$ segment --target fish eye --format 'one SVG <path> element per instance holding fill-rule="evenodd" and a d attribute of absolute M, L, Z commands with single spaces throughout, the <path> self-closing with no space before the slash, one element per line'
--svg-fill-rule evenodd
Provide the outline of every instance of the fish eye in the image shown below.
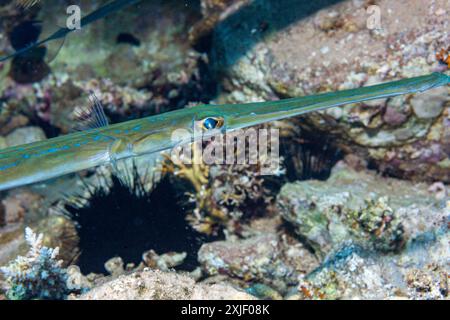
<path fill-rule="evenodd" d="M 202 126 L 204 130 L 211 130 L 216 129 L 222 127 L 223 123 L 223 119 L 221 118 L 212 117 L 208 117 L 203 120 L 202 121 Z"/>

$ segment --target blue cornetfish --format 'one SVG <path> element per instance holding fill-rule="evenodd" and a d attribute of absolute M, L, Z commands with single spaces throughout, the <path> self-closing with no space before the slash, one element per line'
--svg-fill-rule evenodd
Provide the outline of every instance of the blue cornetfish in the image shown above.
<path fill-rule="evenodd" d="M 113 163 L 117 160 L 151 154 L 176 147 L 182 144 L 192 142 L 196 128 L 201 127 L 205 134 L 213 130 L 219 130 L 223 133 L 263 123 L 295 116 L 342 105 L 412 93 L 422 92 L 432 88 L 450 84 L 450 77 L 442 73 L 434 73 L 427 75 L 404 79 L 377 85 L 347 90 L 275 101 L 241 104 L 207 105 L 181 109 L 157 115 L 116 124 L 108 125 L 100 109 L 95 108 L 98 127 L 42 141 L 0 150 L 0 190 L 3 190 L 49 179 L 105 164 Z M 172 132 L 177 129 L 184 129 L 193 134 L 190 138 L 182 137 L 173 140 Z"/>

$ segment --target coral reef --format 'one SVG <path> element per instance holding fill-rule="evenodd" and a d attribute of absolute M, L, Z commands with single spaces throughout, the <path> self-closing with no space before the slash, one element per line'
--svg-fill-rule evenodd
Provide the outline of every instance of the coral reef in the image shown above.
<path fill-rule="evenodd" d="M 416 248 L 410 248 L 397 256 L 381 256 L 368 252 L 353 244 L 347 244 L 329 256 L 319 268 L 304 278 L 300 279 L 299 290 L 296 298 L 303 299 L 448 299 L 448 270 L 447 266 L 449 257 L 448 242 L 448 235 L 442 235 L 431 244 L 422 243 L 422 245 L 433 254 L 428 254 Z"/>
<path fill-rule="evenodd" d="M 220 281 L 226 280 L 246 289 L 250 293 L 260 298 L 315 299 L 448 299 L 448 219 L 449 215 L 446 192 L 424 183 L 414 184 L 410 182 L 381 177 L 370 171 L 357 171 L 341 160 L 333 169 L 327 181 L 309 180 L 285 184 L 280 191 L 277 201 L 279 213 L 285 220 L 285 224 L 271 218 L 252 219 L 252 223 L 246 226 L 246 238 L 240 239 L 231 237 L 226 240 L 204 244 L 199 251 L 199 260 L 209 282 L 216 278 Z M 360 169 L 355 159 L 345 159 Z"/>
<path fill-rule="evenodd" d="M 114 167 L 103 167 L 0 193 L 0 266 L 0 299 L 367 299 L 449 299 L 449 251 L 450 113 L 449 88 L 445 87 L 422 93 L 346 106 L 269 124 L 280 130 L 283 169 L 277 177 L 260 176 L 261 164 L 251 165 L 188 164 L 158 155 L 117 162 Z M 358 87 L 438 71 L 449 72 L 449 2 L 441 0 L 380 1 L 201 0 L 197 2 L 142 0 L 138 10 L 131 7 L 68 36 L 58 55 L 60 41 L 47 43 L 45 60 L 32 61 L 25 56 L 0 63 L 0 149 L 58 136 L 74 130 L 77 112 L 88 103 L 87 96 L 92 91 L 104 106 L 107 117 L 113 123 L 203 103 L 234 103 L 270 100 Z M 14 1 L 4 1 L 0 9 L 0 55 L 11 53 L 11 31 L 24 22 L 43 19 L 44 29 L 64 24 L 64 15 L 56 14 L 63 2 L 19 8 Z M 377 5 L 381 14 L 380 25 L 373 28 L 368 24 L 368 5 Z M 84 14 L 99 4 L 81 1 Z M 192 144 L 193 156 L 199 157 L 198 144 Z"/>
<path fill-rule="evenodd" d="M 43 234 L 37 235 L 28 227 L 25 231 L 25 238 L 30 248 L 26 256 L 19 256 L 6 267 L 2 267 L 0 270 L 4 275 L 9 288 L 6 293 L 7 298 L 14 300 L 37 299 L 62 299 L 70 292 L 66 286 L 67 276 L 66 271 L 61 266 L 63 262 L 56 260 L 59 252 L 58 248 L 53 249 L 43 246 Z"/>
<path fill-rule="evenodd" d="M 211 60 L 220 76 L 223 90 L 217 101 L 240 102 L 268 100 L 358 87 L 409 76 L 445 69 L 435 56 L 442 48 L 446 48 L 450 40 L 448 14 L 450 7 L 448 1 L 410 1 L 406 7 L 403 3 L 384 0 L 377 1 L 381 16 L 381 27 L 374 29 L 367 26 L 369 15 L 366 11 L 371 1 L 329 1 L 326 7 L 323 2 L 300 2 L 260 0 L 253 2 L 218 24 L 213 33 Z M 450 182 L 448 165 L 449 127 L 449 88 L 443 88 L 421 95 L 414 96 L 408 95 L 392 99 L 385 99 L 309 114 L 299 119 L 289 120 L 293 126 L 300 126 L 329 137 L 347 154 L 357 154 L 391 175 L 408 179 Z M 264 30 L 258 26 L 263 22 L 269 26 Z M 294 134 L 292 139 L 300 138 Z"/>
<path fill-rule="evenodd" d="M 428 186 L 387 178 L 381 178 L 372 173 L 352 170 L 341 161 L 333 170 L 331 177 L 325 182 L 312 180 L 285 184 L 281 190 L 277 201 L 282 217 L 294 226 L 295 232 L 307 242 L 319 256 L 323 257 L 332 250 L 341 245 L 346 240 L 351 239 L 369 248 L 382 252 L 397 252 L 402 249 L 406 242 L 416 237 L 422 233 L 428 232 L 445 224 L 448 213 L 445 207 L 444 200 L 438 199 L 428 191 Z"/>

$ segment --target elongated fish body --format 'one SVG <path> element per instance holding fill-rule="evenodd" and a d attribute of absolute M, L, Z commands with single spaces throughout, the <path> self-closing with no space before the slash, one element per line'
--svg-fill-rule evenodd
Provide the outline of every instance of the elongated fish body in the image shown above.
<path fill-rule="evenodd" d="M 0 150 L 0 190 L 3 190 L 49 179 L 130 157 L 134 157 L 170 149 L 180 144 L 192 141 L 192 137 L 173 138 L 172 133 L 177 129 L 183 129 L 194 135 L 194 126 L 210 117 L 220 120 L 222 133 L 267 122 L 352 103 L 395 96 L 408 93 L 420 92 L 450 83 L 450 77 L 444 74 L 434 73 L 429 75 L 405 79 L 373 86 L 309 96 L 268 102 L 224 105 L 203 105 L 192 108 L 176 110 L 158 115 L 79 132 L 42 141 Z"/>
<path fill-rule="evenodd" d="M 155 117 L 151 117 L 124 122 L 102 128 L 78 132 L 38 142 L 0 150 L 0 190 L 7 189 L 40 181 L 104 164 L 139 154 L 132 153 L 135 146 L 139 146 L 139 140 L 149 136 L 155 138 L 150 142 L 146 144 L 147 149 L 141 154 L 154 152 L 170 148 L 170 127 L 167 122 Z"/>

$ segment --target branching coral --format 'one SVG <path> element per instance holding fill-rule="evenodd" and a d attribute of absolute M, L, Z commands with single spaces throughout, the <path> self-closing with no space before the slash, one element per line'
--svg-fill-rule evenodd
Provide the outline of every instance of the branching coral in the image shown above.
<path fill-rule="evenodd" d="M 62 261 L 55 260 L 59 252 L 59 247 L 53 249 L 43 246 L 43 234 L 36 235 L 30 228 L 25 228 L 25 239 L 30 248 L 26 256 L 19 256 L 6 267 L 0 268 L 0 270 L 4 275 L 9 286 L 6 296 L 13 300 L 36 299 L 64 299 L 69 292 L 66 284 L 67 276 L 66 270 L 61 267 Z"/>
<path fill-rule="evenodd" d="M 162 170 L 166 173 L 171 173 L 180 178 L 188 181 L 193 188 L 193 192 L 188 193 L 190 202 L 196 204 L 188 219 L 197 231 L 207 234 L 215 234 L 224 227 L 233 233 L 238 233 L 240 221 L 259 214 L 264 211 L 273 200 L 269 190 L 264 184 L 264 178 L 259 174 L 262 164 L 232 164 L 228 165 L 218 164 L 208 165 L 201 161 L 201 149 L 198 144 L 192 144 L 193 161 L 189 165 L 178 159 L 166 159 Z"/>

